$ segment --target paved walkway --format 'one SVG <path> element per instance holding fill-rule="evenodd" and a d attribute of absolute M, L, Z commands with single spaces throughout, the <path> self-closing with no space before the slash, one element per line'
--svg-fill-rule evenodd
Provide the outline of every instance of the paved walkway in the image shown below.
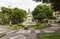
<path fill-rule="evenodd" d="M 18 29 L 18 30 L 11 30 L 5 27 L 0 27 L 0 33 L 2 30 L 5 31 L 4 33 L 7 35 L 1 38 L 0 39 L 37 39 L 37 33 L 51 33 L 54 32 L 60 29 L 60 26 L 57 26 L 57 27 L 56 26 L 53 26 L 53 27 L 47 27 L 47 28 L 40 29 L 40 30 L 38 29 L 35 30 L 35 29 L 29 29 L 30 30 Z M 6 30 L 6 31 L 5 30 Z"/>
<path fill-rule="evenodd" d="M 9 29 L 5 26 L 0 25 L 0 33 L 4 33 L 10 30 L 11 29 Z"/>
<path fill-rule="evenodd" d="M 37 33 L 35 33 L 35 30 L 26 30 L 21 29 L 17 30 L 11 30 L 4 33 L 7 35 L 1 38 L 0 39 L 37 39 Z M 20 33 L 20 31 L 21 31 L 21 32 Z M 25 33 L 24 34 L 24 32 L 25 32 Z"/>

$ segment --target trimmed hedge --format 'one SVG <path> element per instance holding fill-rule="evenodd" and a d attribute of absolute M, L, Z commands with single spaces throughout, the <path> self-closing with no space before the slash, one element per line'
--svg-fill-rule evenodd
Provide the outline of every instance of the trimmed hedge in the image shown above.
<path fill-rule="evenodd" d="M 16 29 L 23 28 L 25 26 L 20 23 L 19 24 L 13 25 L 8 28 L 12 29 Z"/>
<path fill-rule="evenodd" d="M 40 29 L 48 26 L 46 25 L 48 24 L 42 23 L 38 23 L 35 25 L 30 25 L 29 28 L 33 28 Z"/>

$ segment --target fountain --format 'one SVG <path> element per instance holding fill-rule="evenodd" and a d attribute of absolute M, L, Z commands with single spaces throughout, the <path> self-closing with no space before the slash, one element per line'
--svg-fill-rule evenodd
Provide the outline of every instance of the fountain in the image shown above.
<path fill-rule="evenodd" d="M 32 15 L 32 11 L 31 13 L 30 9 L 28 9 L 28 14 L 27 12 L 26 18 L 24 23 L 25 27 L 25 29 L 28 29 L 28 26 L 34 24 L 36 22 L 32 22 L 33 16 Z"/>

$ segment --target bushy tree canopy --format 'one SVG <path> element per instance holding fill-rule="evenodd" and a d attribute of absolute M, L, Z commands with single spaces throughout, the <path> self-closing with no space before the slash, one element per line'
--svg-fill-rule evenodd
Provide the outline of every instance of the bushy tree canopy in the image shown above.
<path fill-rule="evenodd" d="M 43 3 L 48 3 L 48 2 L 52 3 L 52 6 L 54 7 L 51 7 L 55 10 L 53 11 L 60 11 L 60 0 L 33 0 L 37 2 L 43 1 Z"/>
<path fill-rule="evenodd" d="M 45 5 L 37 5 L 37 6 L 32 13 L 32 14 L 35 19 L 40 19 L 38 18 L 42 19 L 47 18 L 48 19 L 52 19 L 53 17 L 53 10 L 47 6 Z"/>
<path fill-rule="evenodd" d="M 13 8 L 1 7 L 1 11 L 3 12 L 1 12 L 4 19 L 4 21 L 10 20 L 7 22 L 12 21 L 12 23 L 16 23 L 23 22 L 24 19 L 26 15 L 26 11 L 22 9 L 17 8 Z"/>

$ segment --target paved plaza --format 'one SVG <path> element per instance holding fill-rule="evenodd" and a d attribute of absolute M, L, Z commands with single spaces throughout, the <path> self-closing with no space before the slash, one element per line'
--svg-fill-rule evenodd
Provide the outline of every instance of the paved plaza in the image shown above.
<path fill-rule="evenodd" d="M 0 33 L 2 33 L 7 34 L 1 38 L 0 39 L 37 39 L 37 33 L 50 33 L 58 31 L 60 31 L 60 26 L 59 25 L 55 26 L 57 25 L 53 25 L 53 26 L 41 29 L 32 29 L 24 30 L 24 29 L 12 30 L 4 26 L 0 26 Z"/>

